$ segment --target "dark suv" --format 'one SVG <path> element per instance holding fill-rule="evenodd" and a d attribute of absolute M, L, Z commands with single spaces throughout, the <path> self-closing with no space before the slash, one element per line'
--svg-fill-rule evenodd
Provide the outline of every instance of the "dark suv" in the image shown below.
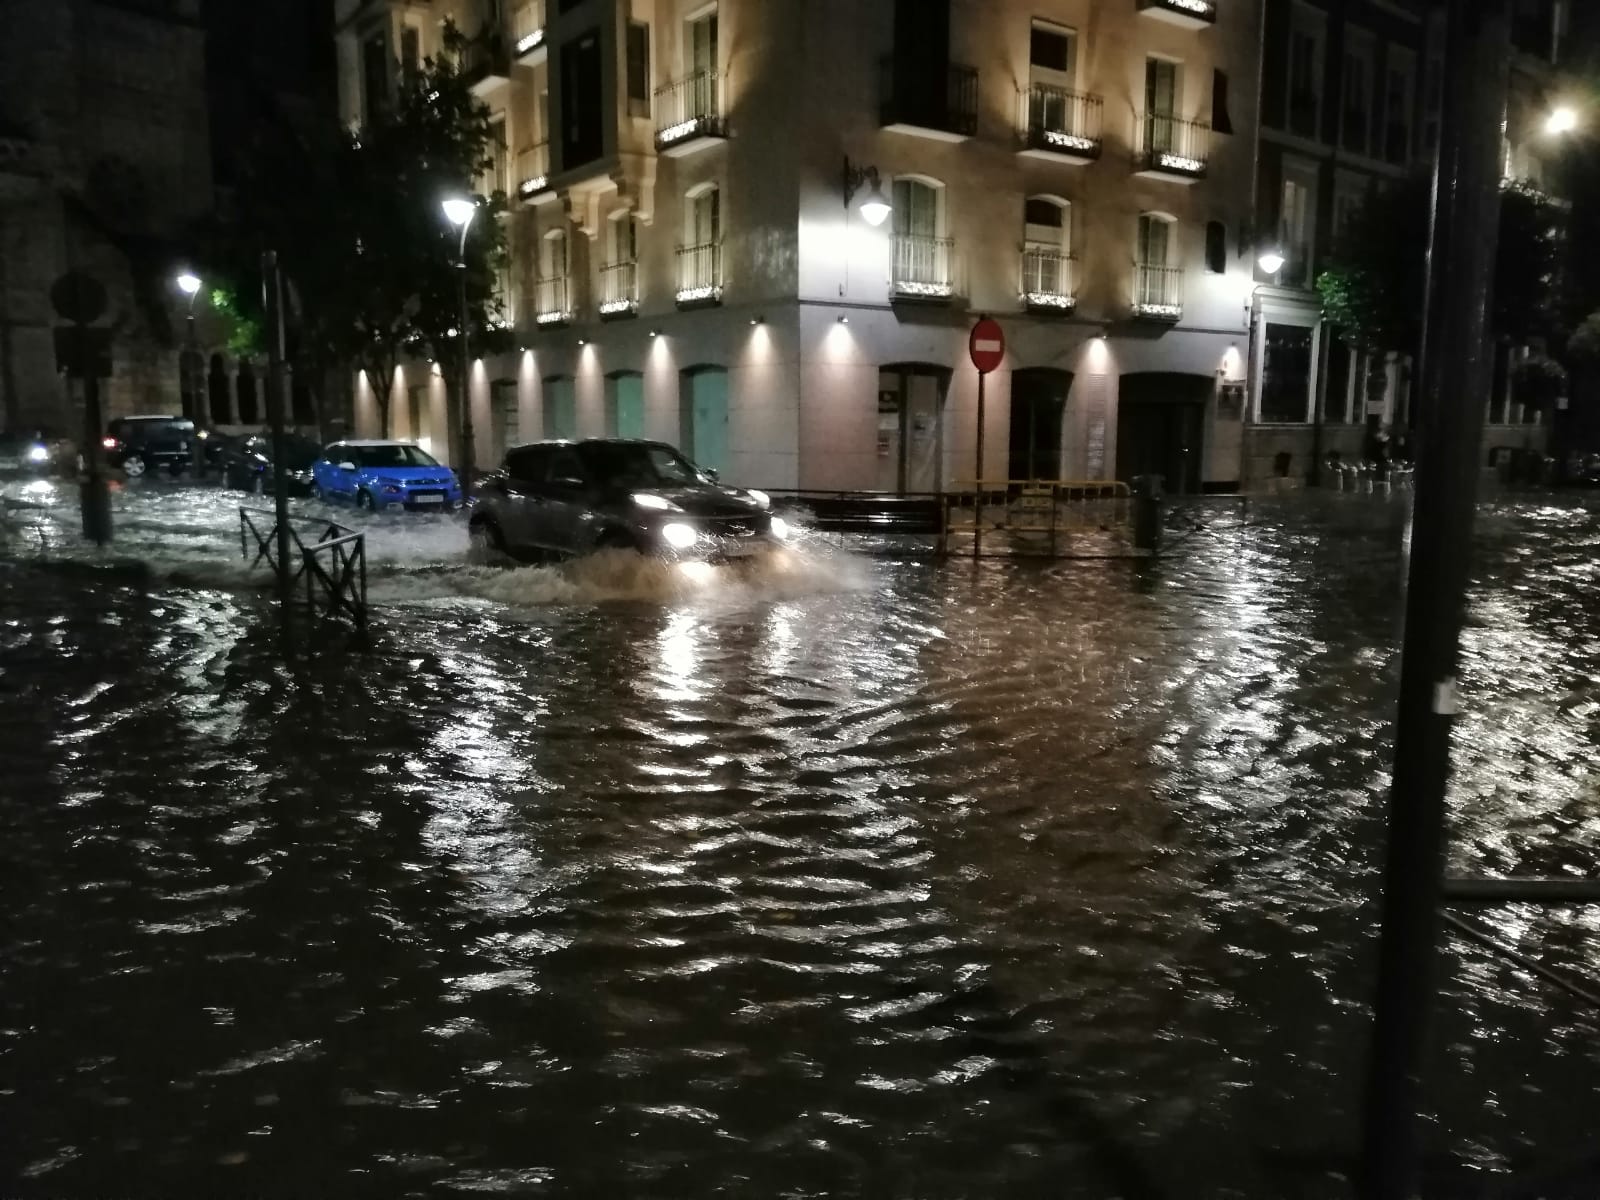
<path fill-rule="evenodd" d="M 476 544 L 525 558 L 572 557 L 611 546 L 681 561 L 718 561 L 746 557 L 774 548 L 790 536 L 786 522 L 770 513 L 770 499 L 762 492 L 721 487 L 711 473 L 699 471 L 667 444 L 644 441 L 599 439 L 575 442 L 541 442 L 508 450 L 502 470 L 484 479 L 471 502 L 470 528 Z"/>
<path fill-rule="evenodd" d="M 164 467 L 174 474 L 194 467 L 194 447 L 197 435 L 194 423 L 186 418 L 174 416 L 137 416 L 113 420 L 103 441 L 107 466 L 121 469 L 130 479 L 142 476 L 153 468 Z"/>

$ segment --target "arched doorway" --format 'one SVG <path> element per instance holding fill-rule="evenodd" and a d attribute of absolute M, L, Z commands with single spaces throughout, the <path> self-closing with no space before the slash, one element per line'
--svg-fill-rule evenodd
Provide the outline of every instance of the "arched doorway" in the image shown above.
<path fill-rule="evenodd" d="M 1117 438 L 1117 479 L 1127 482 L 1140 475 L 1160 475 L 1166 490 L 1174 492 L 1198 492 L 1201 488 L 1206 406 L 1214 391 L 1214 382 L 1210 376 L 1163 372 L 1123 374 L 1119 383 Z"/>
<path fill-rule="evenodd" d="M 1065 408 L 1072 380 L 1071 372 L 1052 368 L 1028 368 L 1013 371 L 1011 396 L 1008 479 L 1017 480 L 1059 480 L 1062 476 L 1063 434 Z"/>
<path fill-rule="evenodd" d="M 719 366 L 698 366 L 685 369 L 680 375 L 680 450 L 697 465 L 720 473 L 727 469 L 729 450 L 728 372 Z"/>
<path fill-rule="evenodd" d="M 220 353 L 211 355 L 207 381 L 208 403 L 212 426 L 232 424 L 234 419 L 232 409 L 232 387 L 223 357 Z"/>
<path fill-rule="evenodd" d="M 241 361 L 238 369 L 237 386 L 238 408 L 238 418 L 241 425 L 255 425 L 261 422 L 258 413 L 256 379 L 252 365 L 247 361 Z"/>
<path fill-rule="evenodd" d="M 875 485 L 877 490 L 901 494 L 942 490 L 943 439 L 943 415 L 951 374 L 950 369 L 927 363 L 903 363 L 881 366 L 878 389 L 877 470 Z"/>
<path fill-rule="evenodd" d="M 616 372 L 607 377 L 606 416 L 606 436 L 629 439 L 645 438 L 645 417 L 643 383 L 643 374 L 636 372 Z"/>

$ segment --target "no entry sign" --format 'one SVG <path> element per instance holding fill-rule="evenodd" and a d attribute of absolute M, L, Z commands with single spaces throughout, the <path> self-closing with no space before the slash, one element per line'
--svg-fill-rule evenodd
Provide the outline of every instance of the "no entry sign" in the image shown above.
<path fill-rule="evenodd" d="M 983 318 L 974 325 L 969 338 L 969 352 L 972 363 L 980 374 L 986 374 L 997 369 L 1003 360 L 1005 351 L 1005 340 L 1003 330 L 998 322 L 989 318 Z"/>

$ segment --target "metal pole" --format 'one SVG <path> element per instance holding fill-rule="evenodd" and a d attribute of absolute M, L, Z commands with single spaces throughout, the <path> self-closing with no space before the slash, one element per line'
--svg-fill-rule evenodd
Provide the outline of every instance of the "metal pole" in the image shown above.
<path fill-rule="evenodd" d="M 979 371 L 977 398 L 977 417 L 974 482 L 975 487 L 974 508 L 975 515 L 974 528 L 973 555 L 975 559 L 980 556 L 982 535 L 985 414 L 986 398 L 985 390 L 986 372 Z"/>
<path fill-rule="evenodd" d="M 1438 326 L 1429 343 L 1453 348 L 1450 354 L 1430 355 L 1419 414 L 1418 459 L 1393 778 L 1388 809 L 1389 842 L 1385 870 L 1374 1028 L 1367 1081 L 1360 1195 L 1367 1200 L 1409 1200 L 1417 1194 L 1420 1154 L 1416 1109 L 1434 991 L 1445 836 L 1445 791 L 1450 768 L 1450 741 L 1457 708 L 1456 672 L 1474 518 L 1478 452 L 1486 405 L 1487 312 L 1497 236 L 1500 133 L 1505 112 L 1509 62 L 1507 0 L 1450 0 L 1434 262 Z"/>
<path fill-rule="evenodd" d="M 1314 407 L 1313 416 L 1311 459 L 1308 467 L 1307 482 L 1311 487 L 1320 487 L 1322 483 L 1323 433 L 1328 382 L 1328 364 L 1331 358 L 1330 343 L 1333 336 L 1332 326 L 1325 319 L 1320 325 L 1318 340 L 1317 367 L 1317 381 L 1313 398 Z"/>
<path fill-rule="evenodd" d="M 277 588 L 286 654 L 290 646 L 291 595 L 290 532 L 285 480 L 284 391 L 284 353 L 285 343 L 281 285 L 276 253 L 269 250 L 261 256 L 269 355 L 267 406 L 273 446 L 273 480 L 278 572 Z"/>
<path fill-rule="evenodd" d="M 84 447 L 85 478 L 79 491 L 83 535 L 102 547 L 112 540 L 113 526 L 105 464 L 103 442 L 104 432 L 99 387 L 98 369 L 91 354 L 81 353 L 84 389 Z"/>
<path fill-rule="evenodd" d="M 470 389 L 470 365 L 467 294 L 467 264 L 465 258 L 465 244 L 468 225 L 462 228 L 460 259 L 458 265 L 461 364 L 459 377 L 460 401 L 462 406 L 461 429 L 462 461 L 458 470 L 463 502 L 467 499 L 473 483 L 475 463 L 474 435 Z"/>

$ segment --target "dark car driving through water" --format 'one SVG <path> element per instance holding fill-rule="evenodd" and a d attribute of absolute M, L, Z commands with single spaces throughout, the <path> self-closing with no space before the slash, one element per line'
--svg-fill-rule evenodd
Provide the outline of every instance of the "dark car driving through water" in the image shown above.
<path fill-rule="evenodd" d="M 224 487 L 261 494 L 272 491 L 274 442 L 270 435 L 253 435 L 248 437 L 230 440 L 221 447 L 220 462 Z M 317 441 L 287 432 L 284 436 L 284 474 L 286 493 L 291 496 L 308 496 L 313 490 L 313 466 L 321 456 L 321 447 Z"/>
<path fill-rule="evenodd" d="M 720 486 L 713 473 L 696 468 L 668 444 L 647 441 L 596 439 L 534 443 L 509 449 L 501 469 L 484 479 L 472 500 L 469 526 L 476 546 L 531 560 L 580 556 L 601 549 L 618 548 L 675 561 L 716 562 L 747 558 L 777 549 L 791 534 L 788 524 L 770 511 L 770 499 L 760 491 Z"/>

